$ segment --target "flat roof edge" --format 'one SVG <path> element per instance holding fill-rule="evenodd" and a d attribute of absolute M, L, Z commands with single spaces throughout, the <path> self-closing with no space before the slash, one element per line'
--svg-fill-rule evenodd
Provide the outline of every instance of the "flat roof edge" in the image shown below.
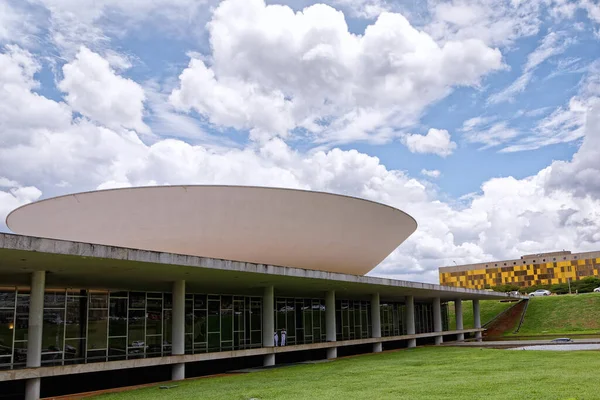
<path fill-rule="evenodd" d="M 444 286 L 434 284 L 338 273 L 281 266 L 257 264 L 240 261 L 225 260 L 135 249 L 95 244 L 45 238 L 5 233 L 0 233 L 0 249 L 41 252 L 50 254 L 108 259 L 147 263 L 163 264 L 204 268 L 220 270 L 293 277 L 297 278 L 331 280 L 352 283 L 414 289 L 457 293 L 457 299 L 460 294 L 479 296 L 483 298 L 508 299 L 506 298 L 522 299 L 522 296 L 508 295 L 504 293 Z"/>

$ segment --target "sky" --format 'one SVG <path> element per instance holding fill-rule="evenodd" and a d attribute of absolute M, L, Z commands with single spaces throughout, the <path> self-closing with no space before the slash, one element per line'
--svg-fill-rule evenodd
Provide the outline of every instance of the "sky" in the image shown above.
<path fill-rule="evenodd" d="M 315 190 L 357 196 L 398 207 L 418 221 L 418 230 L 369 275 L 436 283 L 440 266 L 516 258 L 524 254 L 559 250 L 584 251 L 600 250 L 600 3 L 596 0 L 332 0 L 321 4 L 306 0 L 153 0 L 0 0 L 0 231 L 9 231 L 3 220 L 13 208 L 43 198 L 89 190 L 148 185 L 205 184 L 257 185 Z"/>

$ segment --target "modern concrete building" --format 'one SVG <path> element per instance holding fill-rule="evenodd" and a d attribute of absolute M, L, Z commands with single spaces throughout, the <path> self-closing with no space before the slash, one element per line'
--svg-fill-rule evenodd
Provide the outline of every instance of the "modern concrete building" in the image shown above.
<path fill-rule="evenodd" d="M 590 276 L 600 277 L 600 251 L 579 253 L 572 253 L 568 251 L 555 252 L 525 255 L 518 259 L 497 261 L 482 263 L 443 267 L 439 268 L 439 280 L 441 285 L 478 289 L 486 289 L 502 285 L 512 285 L 522 287 L 538 285 L 550 285 L 570 282 Z"/>
<path fill-rule="evenodd" d="M 362 276 L 376 266 L 417 228 L 411 216 L 389 206 L 350 197 L 305 191 L 248 187 L 206 186 L 177 186 L 110 190 L 70 195 L 29 204 L 10 213 L 6 223 L 16 234 L 0 234 L 0 394 L 28 399 L 151 381 L 175 380 L 245 366 L 266 366 L 306 359 L 333 358 L 341 355 L 456 340 L 471 336 L 480 339 L 479 299 L 506 299 L 506 294 Z M 475 327 L 463 329 L 461 300 L 474 300 Z M 457 311 L 456 330 L 448 331 L 447 301 L 454 301 Z"/>

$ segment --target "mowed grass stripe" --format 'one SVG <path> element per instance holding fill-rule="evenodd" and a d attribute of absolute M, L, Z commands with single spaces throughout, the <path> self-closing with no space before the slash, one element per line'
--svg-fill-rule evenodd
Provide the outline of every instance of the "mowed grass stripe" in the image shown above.
<path fill-rule="evenodd" d="M 179 387 L 168 390 L 159 390 L 158 386 L 99 396 L 98 400 L 175 399 L 232 399 L 247 400 L 253 398 L 264 400 L 271 399 L 412 399 L 515 399 L 534 398 L 557 399 L 598 399 L 600 395 L 595 384 L 600 366 L 599 352 L 591 351 L 568 352 L 514 351 L 487 349 L 429 347 L 348 358 L 328 363 L 300 365 L 247 374 L 185 381 L 178 383 Z"/>

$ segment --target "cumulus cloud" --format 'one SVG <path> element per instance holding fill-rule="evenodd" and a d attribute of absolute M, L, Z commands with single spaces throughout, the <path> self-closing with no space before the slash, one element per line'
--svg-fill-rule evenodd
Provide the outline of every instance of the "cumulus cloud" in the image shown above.
<path fill-rule="evenodd" d="M 108 127 L 121 127 L 134 129 L 145 134 L 149 129 L 143 121 L 143 115 L 145 96 L 144 91 L 140 85 L 132 80 L 121 77 L 116 74 L 106 59 L 82 46 L 73 61 L 64 65 L 63 70 L 64 78 L 58 85 L 59 89 L 66 93 L 65 99 L 72 109 Z"/>
<path fill-rule="evenodd" d="M 69 59 L 71 81 L 63 99 L 52 99 L 37 92 L 40 86 L 35 76 L 41 69 L 38 58 L 17 46 L 5 47 L 0 57 L 0 221 L 10 209 L 38 198 L 90 189 L 161 184 L 247 184 L 309 189 L 353 195 L 392 205 L 412 214 L 420 224 L 417 232 L 374 271 L 375 275 L 436 282 L 438 266 L 482 261 L 563 248 L 577 251 L 596 250 L 600 241 L 600 189 L 596 190 L 598 113 L 592 100 L 597 81 L 588 78 L 579 93 L 585 123 L 559 124 L 570 119 L 557 117 L 553 132 L 570 125 L 585 142 L 570 162 L 555 162 L 540 172 L 524 179 L 496 178 L 483 183 L 479 192 L 455 201 L 440 194 L 433 182 L 384 165 L 380 159 L 355 150 L 330 149 L 301 152 L 279 137 L 303 129 L 317 141 L 343 133 L 337 140 L 378 136 L 391 140 L 427 103 L 446 95 L 453 86 L 476 84 L 484 75 L 501 66 L 501 54 L 480 42 L 458 39 L 441 45 L 396 14 L 383 14 L 361 35 L 350 34 L 342 16 L 330 7 L 319 5 L 294 14 L 289 8 L 259 3 L 226 1 L 217 11 L 210 25 L 212 52 L 209 58 L 193 56 L 170 100 L 181 109 L 198 111 L 215 124 L 251 129 L 261 140 L 235 149 L 162 138 L 147 142 L 140 139 L 144 100 L 139 91 L 128 113 L 113 115 L 106 110 L 124 99 L 106 95 L 110 101 L 96 110 L 76 96 L 97 94 L 98 85 L 127 81 L 108 60 L 107 52 L 90 52 L 92 64 L 79 59 L 79 47 Z M 432 129 L 425 135 L 402 136 L 417 150 L 448 156 L 456 147 L 447 131 Z M 498 121 L 482 117 L 463 123 L 464 135 L 485 132 Z M 168 109 L 163 119 L 167 125 L 175 114 Z M 238 114 L 229 106 L 241 106 Z M 280 105 L 264 112 L 267 105 Z M 492 130 L 488 139 L 498 139 Z M 189 135 L 199 133 L 191 126 Z"/>
<path fill-rule="evenodd" d="M 447 130 L 442 130 L 431 128 L 426 135 L 414 134 L 407 134 L 402 139 L 404 143 L 412 153 L 435 154 L 441 157 L 445 157 L 452 154 L 457 145 L 455 142 L 451 141 L 451 137 Z"/>
<path fill-rule="evenodd" d="M 261 0 L 224 0 L 216 10 L 208 26 L 212 53 L 208 61 L 194 56 L 180 77 L 180 86 L 172 92 L 171 102 L 182 110 L 199 112 L 214 124 L 251 130 L 256 138 L 284 137 L 292 130 L 298 128 L 308 131 L 319 142 L 343 143 L 347 141 L 389 139 L 396 135 L 389 129 L 412 125 L 427 105 L 445 96 L 456 86 L 477 85 L 485 75 L 503 67 L 501 53 L 477 39 L 449 41 L 440 46 L 428 34 L 413 27 L 402 14 L 383 12 L 360 36 L 350 32 L 343 14 L 328 5 L 316 4 L 296 13 L 287 6 L 267 5 Z"/>

